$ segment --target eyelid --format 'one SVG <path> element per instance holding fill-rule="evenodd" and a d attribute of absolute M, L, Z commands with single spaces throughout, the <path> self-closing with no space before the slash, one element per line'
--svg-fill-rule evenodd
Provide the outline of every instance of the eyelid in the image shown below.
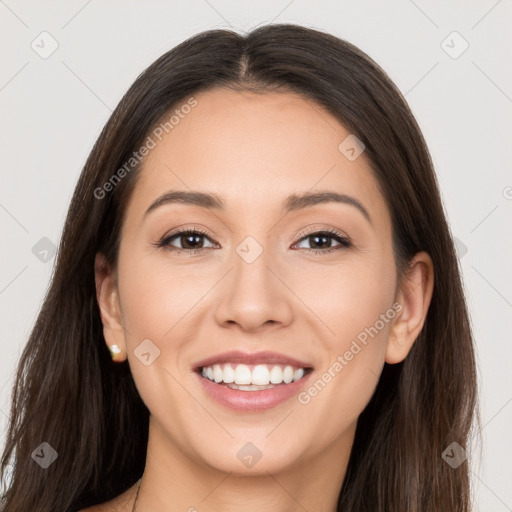
<path fill-rule="evenodd" d="M 180 226 L 169 232 L 164 235 L 161 240 L 164 240 L 174 236 L 175 235 L 190 232 L 196 232 L 209 238 L 213 238 L 208 231 L 203 228 L 199 227 L 195 225 L 187 225 L 183 226 Z"/>
<path fill-rule="evenodd" d="M 294 235 L 294 239 L 298 237 L 299 241 L 309 235 L 317 233 L 327 233 L 339 236 L 340 238 L 344 239 L 352 245 L 352 240 L 349 235 L 335 228 L 329 227 L 327 228 L 320 225 L 310 225 Z"/>

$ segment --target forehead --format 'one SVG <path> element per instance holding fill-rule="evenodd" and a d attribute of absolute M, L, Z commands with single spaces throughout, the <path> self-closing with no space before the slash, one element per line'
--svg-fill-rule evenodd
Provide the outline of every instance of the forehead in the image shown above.
<path fill-rule="evenodd" d="M 386 214 L 386 208 L 375 179 L 364 154 L 351 162 L 338 147 L 351 134 L 335 117 L 312 100 L 291 92 L 250 93 L 219 88 L 193 95 L 197 103 L 193 108 L 180 110 L 180 103 L 174 107 L 181 115 L 175 117 L 172 126 L 145 158 L 130 209 L 140 210 L 148 207 L 152 200 L 169 190 L 199 190 L 216 194 L 224 199 L 227 210 L 238 211 L 249 208 L 265 210 L 274 207 L 281 208 L 283 199 L 292 193 L 314 192 L 318 188 L 358 197 L 377 218 Z"/>

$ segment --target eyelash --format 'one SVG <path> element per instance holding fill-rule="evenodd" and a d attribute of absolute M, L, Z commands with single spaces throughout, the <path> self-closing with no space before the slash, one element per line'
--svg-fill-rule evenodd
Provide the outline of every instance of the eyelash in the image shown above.
<path fill-rule="evenodd" d="M 352 246 L 351 238 L 331 228 L 317 231 L 300 232 L 297 236 L 300 237 L 296 245 L 312 235 L 327 235 L 327 237 L 334 239 L 341 244 L 338 246 L 326 249 L 304 249 L 317 255 L 322 254 L 330 253 L 336 250 L 346 249 Z M 203 250 L 209 249 L 210 248 L 188 249 L 177 248 L 170 245 L 170 242 L 175 238 L 184 234 L 191 234 L 198 235 L 210 238 L 207 232 L 198 228 L 184 228 L 174 232 L 169 235 L 165 236 L 158 242 L 154 245 L 159 248 L 163 248 L 178 253 L 185 252 L 192 256 Z"/>

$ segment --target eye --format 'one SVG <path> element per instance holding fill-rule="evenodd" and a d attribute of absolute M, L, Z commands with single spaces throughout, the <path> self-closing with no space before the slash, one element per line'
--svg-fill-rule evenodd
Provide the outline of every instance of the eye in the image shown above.
<path fill-rule="evenodd" d="M 208 238 L 207 233 L 199 229 L 195 228 L 194 229 L 186 228 L 187 229 L 182 229 L 168 235 L 163 238 L 157 243 L 157 247 L 164 247 L 170 250 L 175 250 L 179 252 L 186 251 L 190 253 L 194 253 L 203 249 L 212 247 L 215 245 L 208 246 L 204 246 L 204 242 L 200 239 Z M 177 247 L 172 244 L 178 242 L 179 246 Z"/>
<path fill-rule="evenodd" d="M 306 248 L 304 249 L 318 253 L 323 253 L 323 254 L 331 252 L 335 250 L 339 250 L 347 248 L 351 246 L 351 240 L 346 236 L 333 229 L 311 232 L 304 236 L 304 232 L 300 234 L 302 237 L 298 244 L 305 242 L 318 247 Z M 332 246 L 332 240 L 334 240 L 339 245 Z"/>
<path fill-rule="evenodd" d="M 204 245 L 204 239 L 210 239 L 207 233 L 201 229 L 187 227 L 189 228 L 183 228 L 163 237 L 158 243 L 154 244 L 158 247 L 163 248 L 180 253 L 184 251 L 190 254 L 194 254 L 203 250 L 215 247 L 214 242 L 209 246 Z M 312 252 L 325 254 L 334 251 L 348 248 L 352 245 L 350 239 L 346 236 L 334 229 L 329 229 L 318 231 L 312 231 L 308 233 L 303 232 L 298 235 L 302 238 L 293 247 L 305 242 L 317 247 L 308 248 L 303 246 L 302 248 Z M 337 245 L 332 244 L 333 239 Z M 179 246 L 173 245 L 177 242 Z"/>

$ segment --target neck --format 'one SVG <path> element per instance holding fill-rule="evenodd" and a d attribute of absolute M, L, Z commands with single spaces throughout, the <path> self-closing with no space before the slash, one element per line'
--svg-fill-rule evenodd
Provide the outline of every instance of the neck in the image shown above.
<path fill-rule="evenodd" d="M 309 456 L 305 456 L 289 465 L 279 461 L 272 467 L 267 456 L 266 467 L 261 459 L 254 467 L 252 473 L 232 471 L 223 471 L 185 454 L 151 416 L 146 464 L 134 510 L 149 510 L 160 512 L 179 510 L 194 512 L 206 509 L 211 511 L 238 512 L 242 509 L 247 512 L 271 512 L 317 510 L 336 512 L 338 499 L 346 469 L 355 431 L 355 426 L 342 438 L 337 439 L 319 453 Z"/>

